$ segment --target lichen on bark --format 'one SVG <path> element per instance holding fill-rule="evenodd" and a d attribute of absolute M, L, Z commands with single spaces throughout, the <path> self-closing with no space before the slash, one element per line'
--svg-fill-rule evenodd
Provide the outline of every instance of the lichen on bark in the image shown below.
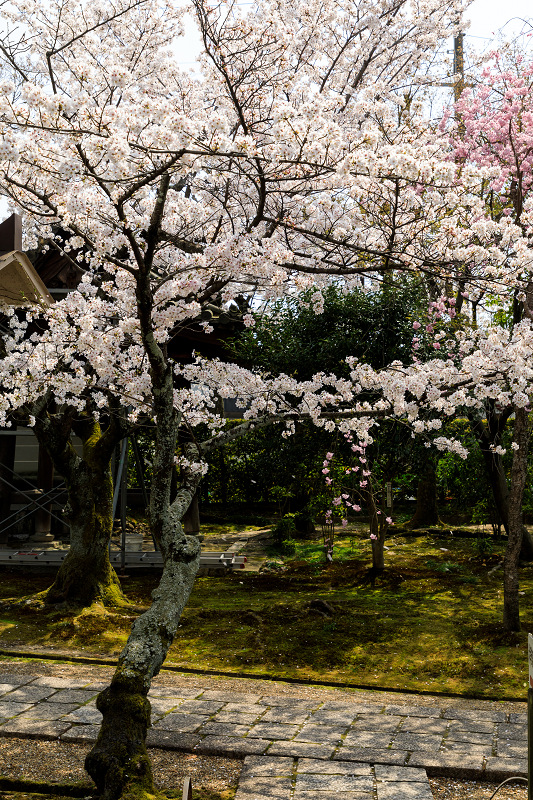
<path fill-rule="evenodd" d="M 124 426 L 116 415 L 105 428 L 89 414 L 80 414 L 69 408 L 55 409 L 43 399 L 42 406 L 36 408 L 35 432 L 40 444 L 46 448 L 58 472 L 64 477 L 68 494 L 64 517 L 70 528 L 70 549 L 44 599 L 45 604 L 66 604 L 76 607 L 87 607 L 98 601 L 109 607 L 128 605 L 119 580 L 109 560 L 109 547 L 113 526 L 112 502 L 113 498 L 113 484 L 110 465 L 113 449 L 124 435 Z M 71 441 L 71 433 L 76 434 L 82 441 L 82 455 L 76 452 Z"/>
<path fill-rule="evenodd" d="M 167 549 L 161 581 L 152 594 L 153 601 L 149 609 L 136 620 L 125 647 L 120 656 L 117 668 L 110 686 L 97 697 L 97 708 L 102 712 L 103 720 L 96 743 L 86 758 L 85 767 L 105 800 L 116 800 L 120 797 L 138 796 L 138 792 L 156 795 L 146 743 L 146 735 L 150 722 L 150 704 L 147 698 L 152 678 L 159 672 L 174 638 L 182 612 L 188 600 L 199 564 L 200 548 L 197 538 L 185 536 L 180 523 L 173 541 Z"/>

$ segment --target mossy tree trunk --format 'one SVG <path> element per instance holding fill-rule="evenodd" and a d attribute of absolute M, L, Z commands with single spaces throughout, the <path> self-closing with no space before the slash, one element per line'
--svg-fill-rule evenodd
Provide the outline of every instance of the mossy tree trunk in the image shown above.
<path fill-rule="evenodd" d="M 160 584 L 152 594 L 153 601 L 149 609 L 135 621 L 110 686 L 97 697 L 97 707 L 103 715 L 102 725 L 96 742 L 85 761 L 86 770 L 94 781 L 104 800 L 131 797 L 137 799 L 156 793 L 145 741 L 150 721 L 150 704 L 147 698 L 152 678 L 158 674 L 174 638 L 182 612 L 188 600 L 199 565 L 200 545 L 197 537 L 185 535 L 181 521 L 193 498 L 199 482 L 199 476 L 182 470 L 181 483 L 174 501 L 170 503 L 171 480 L 179 415 L 172 411 L 165 416 L 161 407 L 156 414 L 158 422 L 150 503 L 150 516 L 154 535 L 163 557 L 164 565 Z M 189 461 L 197 460 L 199 450 L 191 443 L 182 447 Z"/>
<path fill-rule="evenodd" d="M 85 761 L 86 770 L 94 781 L 103 800 L 151 795 L 155 794 L 151 765 L 146 746 L 146 736 L 150 723 L 150 704 L 147 698 L 152 678 L 158 674 L 174 638 L 182 612 L 189 598 L 199 564 L 200 546 L 196 537 L 185 536 L 179 519 L 180 507 L 186 509 L 193 494 L 186 490 L 180 492 L 181 503 L 175 501 L 159 542 L 164 559 L 164 568 L 160 584 L 152 594 L 153 601 L 149 609 L 135 621 L 110 685 L 97 697 L 97 707 L 104 716 L 97 740 Z"/>
<path fill-rule="evenodd" d="M 164 566 L 160 584 L 152 594 L 153 602 L 149 609 L 135 621 L 110 686 L 97 697 L 97 706 L 104 716 L 96 743 L 85 759 L 86 770 L 95 782 L 103 800 L 131 797 L 140 798 L 155 794 L 152 772 L 145 741 L 150 719 L 150 706 L 147 696 L 153 676 L 158 674 L 173 640 L 181 614 L 188 600 L 199 564 L 200 546 L 197 538 L 186 536 L 181 523 L 199 484 L 200 474 L 191 466 L 181 469 L 179 486 L 175 499 L 171 500 L 172 479 L 181 414 L 174 404 L 173 370 L 164 345 L 158 342 L 154 333 L 152 315 L 154 305 L 150 274 L 171 175 L 165 173 L 162 177 L 150 224 L 145 236 L 145 247 L 140 251 L 130 229 L 126 230 L 137 262 L 136 279 L 136 297 L 141 336 L 150 367 L 153 419 L 157 421 L 150 498 L 150 518 L 153 535 L 162 554 Z M 199 458 L 198 448 L 191 441 L 180 448 L 190 464 Z"/>
<path fill-rule="evenodd" d="M 119 580 L 109 560 L 109 547 L 113 526 L 112 504 L 113 496 L 113 485 L 109 460 L 102 462 L 85 451 L 90 448 L 84 447 L 84 458 L 74 465 L 66 478 L 68 490 L 68 503 L 65 510 L 65 518 L 70 527 L 70 549 L 46 595 L 46 603 L 70 602 L 77 605 L 88 606 L 99 600 L 105 605 L 118 605 L 125 602 Z"/>
<path fill-rule="evenodd" d="M 88 416 L 78 419 L 72 409 L 53 414 L 43 407 L 36 417 L 35 432 L 40 442 L 48 451 L 58 472 L 64 476 L 68 492 L 68 500 L 65 510 L 65 518 L 70 526 L 70 549 L 44 599 L 46 604 L 68 603 L 78 607 L 87 607 L 98 600 L 108 607 L 127 603 L 116 574 L 110 563 L 108 549 L 113 527 L 112 511 L 113 485 L 110 466 L 113 449 L 123 433 L 116 421 L 103 430 L 99 422 Z M 70 441 L 71 430 L 82 440 L 83 448 L 81 457 L 77 454 Z"/>
<path fill-rule="evenodd" d="M 504 597 L 503 626 L 506 631 L 520 631 L 519 603 L 519 562 L 523 531 L 523 522 L 522 505 L 524 489 L 527 476 L 528 447 L 531 434 L 531 425 L 527 411 L 522 408 L 515 408 L 515 414 L 513 443 L 518 448 L 514 448 L 509 495 L 509 526 L 507 546 L 504 558 Z"/>

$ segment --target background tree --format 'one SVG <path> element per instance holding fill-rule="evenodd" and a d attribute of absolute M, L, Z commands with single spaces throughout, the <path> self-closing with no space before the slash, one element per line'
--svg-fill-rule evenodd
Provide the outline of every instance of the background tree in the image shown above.
<path fill-rule="evenodd" d="M 502 298 L 497 320 L 508 324 L 510 330 L 524 318 L 533 319 L 533 297 L 531 236 L 533 139 L 533 62 L 511 45 L 500 52 L 494 53 L 474 90 L 467 90 L 456 105 L 456 113 L 460 123 L 456 124 L 453 138 L 455 157 L 466 166 L 472 164 L 487 171 L 478 191 L 486 206 L 485 219 L 499 226 L 498 240 L 507 242 L 509 256 L 505 262 L 508 272 L 515 276 L 517 284 L 511 299 Z M 527 451 L 530 435 L 530 424 L 525 410 L 511 403 L 487 400 L 484 417 L 470 413 L 472 427 L 482 450 L 493 490 L 494 499 L 508 536 L 508 545 L 505 557 L 504 590 L 508 598 L 505 624 L 510 629 L 519 630 L 518 595 L 518 556 L 533 558 L 533 542 L 522 522 L 522 502 L 527 473 Z M 515 444 L 520 443 L 512 465 L 508 487 L 501 459 L 501 441 L 506 422 L 514 416 Z M 512 306 L 511 313 L 505 314 L 505 306 Z"/>
<path fill-rule="evenodd" d="M 360 286 L 348 291 L 340 284 L 328 286 L 321 294 L 318 308 L 314 301 L 314 289 L 274 303 L 266 311 L 254 316 L 254 325 L 233 341 L 233 350 L 240 361 L 273 374 L 285 374 L 309 381 L 317 372 L 330 373 L 344 377 L 350 375 L 346 357 L 352 355 L 376 368 L 384 367 L 394 360 L 409 361 L 411 357 L 412 325 L 427 301 L 424 283 L 419 280 L 406 280 L 400 273 L 395 280 L 384 283 L 367 281 L 366 288 Z"/>
<path fill-rule="evenodd" d="M 70 549 L 51 587 L 38 596 L 45 604 L 64 603 L 79 607 L 88 606 L 97 601 L 107 605 L 127 605 L 115 572 L 109 561 L 109 545 L 113 529 L 111 460 L 116 446 L 132 427 L 127 420 L 124 407 L 109 392 L 105 395 L 108 413 L 99 420 L 93 414 L 98 408 L 88 390 L 81 390 L 79 378 L 80 361 L 73 362 L 70 346 L 83 330 L 71 320 L 70 343 L 65 339 L 54 342 L 54 336 L 61 335 L 56 326 L 60 319 L 53 310 L 46 325 L 38 310 L 25 314 L 6 308 L 2 336 L 2 368 L 4 377 L 0 393 L 4 399 L 17 391 L 17 402 L 8 419 L 9 424 L 31 425 L 40 444 L 49 453 L 55 468 L 65 479 L 67 494 L 64 517 L 70 528 Z M 75 402 L 64 402 L 50 391 L 51 373 L 42 382 L 37 379 L 36 364 L 42 356 L 35 347 L 35 340 L 40 338 L 40 347 L 48 349 L 49 364 L 64 392 L 69 385 L 77 394 Z M 81 444 L 80 453 L 75 449 L 72 438 L 75 434 Z M 66 352 L 60 354 L 62 345 Z"/>
<path fill-rule="evenodd" d="M 318 372 L 348 377 L 350 371 L 345 357 L 351 356 L 379 370 L 394 361 L 408 362 L 412 359 L 413 323 L 429 303 L 426 281 L 407 279 L 400 274 L 395 280 L 391 278 L 346 292 L 339 286 L 332 285 L 323 292 L 319 314 L 312 303 L 312 290 L 296 298 L 278 302 L 265 313 L 257 314 L 254 326 L 240 336 L 234 343 L 233 349 L 239 359 L 274 374 L 284 373 L 306 380 Z M 417 507 L 411 526 L 418 527 L 437 524 L 435 458 L 422 446 L 415 446 L 409 429 L 396 423 L 382 424 L 373 444 L 365 451 L 375 479 L 380 472 L 382 483 L 395 480 L 408 464 L 419 470 Z M 374 491 L 367 491 L 358 499 L 367 510 L 373 544 L 373 566 L 382 569 L 385 532 L 378 536 L 378 518 Z M 322 445 L 322 456 L 328 450 L 333 450 L 339 459 L 344 449 L 338 445 L 338 437 L 332 437 L 330 442 Z M 351 450 L 344 444 L 349 464 Z"/>

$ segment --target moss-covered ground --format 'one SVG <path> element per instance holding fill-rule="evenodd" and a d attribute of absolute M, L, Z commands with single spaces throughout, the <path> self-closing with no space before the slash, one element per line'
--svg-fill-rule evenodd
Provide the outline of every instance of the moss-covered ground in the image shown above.
<path fill-rule="evenodd" d="M 53 795 L 41 793 L 33 793 L 22 791 L 17 791 L 13 792 L 7 791 L 2 791 L 0 794 L 1 800 L 50 800 L 51 796 L 55 800 L 72 800 L 71 796 L 59 795 Z"/>
<path fill-rule="evenodd" d="M 527 677 L 527 632 L 533 632 L 533 564 L 521 568 L 522 633 L 506 635 L 501 626 L 503 592 L 501 565 L 504 543 L 494 543 L 492 555 L 480 555 L 477 539 L 453 537 L 444 533 L 416 537 L 394 536 L 387 543 L 385 571 L 372 586 L 366 578 L 370 560 L 370 542 L 356 535 L 338 540 L 333 564 L 326 565 L 320 541 L 298 543 L 293 556 L 271 559 L 284 565 L 285 570 L 257 573 L 238 571 L 218 577 L 199 577 L 167 660 L 176 666 L 316 681 L 324 681 L 432 692 L 447 692 L 496 698 L 525 697 Z M 135 615 L 134 609 L 110 611 L 96 607 L 77 615 L 71 612 L 0 609 L 0 649 L 3 645 L 23 650 L 27 646 L 52 647 L 58 650 L 83 650 L 86 655 L 116 655 L 121 650 Z M 45 588 L 51 579 L 41 574 L 25 575 L 5 571 L 2 575 L 0 598 L 20 596 Z M 132 574 L 122 582 L 126 594 L 139 609 L 147 604 L 158 577 L 154 574 Z M 310 607 L 312 599 L 325 599 L 335 612 L 329 617 Z"/>

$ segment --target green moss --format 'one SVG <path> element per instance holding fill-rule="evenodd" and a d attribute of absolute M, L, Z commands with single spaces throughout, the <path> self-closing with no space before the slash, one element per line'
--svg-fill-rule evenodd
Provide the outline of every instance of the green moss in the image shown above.
<path fill-rule="evenodd" d="M 71 800 L 71 795 L 65 795 L 60 792 L 48 792 L 42 793 L 30 791 L 2 791 L 1 796 L 2 800 L 50 800 L 51 796 L 55 800 Z"/>
<path fill-rule="evenodd" d="M 152 769 L 145 743 L 146 734 L 150 721 L 150 704 L 146 697 L 146 691 L 138 691 L 140 678 L 136 676 L 128 677 L 120 668 L 109 686 L 97 696 L 96 705 L 103 715 L 103 719 L 96 743 L 86 757 L 85 768 L 106 800 L 117 800 L 122 797 L 137 798 L 155 798 L 159 796 L 154 786 Z"/>
<path fill-rule="evenodd" d="M 143 675 L 133 675 L 128 671 L 127 673 L 124 664 L 119 664 L 115 672 L 113 679 L 113 690 L 115 694 L 121 693 L 127 696 L 128 702 L 132 704 L 132 709 L 135 707 L 140 714 L 148 702 L 148 723 L 150 719 L 150 706 L 147 698 Z"/>
<path fill-rule="evenodd" d="M 32 787 L 19 791 L 3 790 L 1 796 L 2 800 L 50 800 L 51 796 L 55 800 L 71 800 L 72 796 L 81 797 L 90 796 L 91 789 L 88 785 L 76 794 L 62 794 L 63 787 L 56 785 L 50 785 L 43 793 Z M 159 791 L 151 793 L 141 791 L 132 787 L 132 791 L 122 795 L 123 800 L 153 800 L 182 800 L 182 789 Z M 193 789 L 193 800 L 234 800 L 235 790 L 230 790 L 218 792 L 202 788 Z"/>
<path fill-rule="evenodd" d="M 119 580 L 109 561 L 107 553 L 100 554 L 99 558 L 93 555 L 82 555 L 71 550 L 60 566 L 54 582 L 47 592 L 45 598 L 46 605 L 54 605 L 63 601 L 79 607 L 90 606 L 96 602 L 101 602 L 107 607 L 127 606 L 129 602 L 122 592 L 122 588 Z"/>
<path fill-rule="evenodd" d="M 525 696 L 527 677 L 527 631 L 533 632 L 533 614 L 525 604 L 522 612 L 523 632 L 510 637 L 504 634 L 500 625 L 503 598 L 501 570 L 491 571 L 501 561 L 503 544 L 495 542 L 495 552 L 483 562 L 474 549 L 475 539 L 437 535 L 413 538 L 398 537 L 387 540 L 386 571 L 373 588 L 361 583 L 370 562 L 370 543 L 365 537 L 339 538 L 334 564 L 325 566 L 320 541 L 303 543 L 299 558 L 286 562 L 288 570 L 280 575 L 239 572 L 218 577 L 198 578 L 166 662 L 180 666 L 315 680 L 324 680 L 416 690 L 457 692 L 499 698 Z M 117 655 L 122 649 L 135 612 L 150 602 L 157 574 L 132 575 L 125 586 L 128 598 L 140 608 L 104 609 L 102 604 L 81 615 L 79 611 L 10 607 L 0 625 L 0 642 L 22 650 L 25 644 L 70 648 L 90 654 Z M 310 600 L 320 596 L 333 606 L 335 615 L 327 620 L 309 609 Z M 520 579 L 525 601 L 533 592 L 533 566 L 523 566 Z M 17 595 L 16 577 L 7 572 L 0 592 Z M 26 597 L 31 585 L 21 574 L 19 597 Z M 36 588 L 41 589 L 43 579 L 35 575 Z"/>
<path fill-rule="evenodd" d="M 150 792 L 137 785 L 133 785 L 126 787 L 120 796 L 121 800 L 165 800 L 165 794 L 156 790 Z"/>

